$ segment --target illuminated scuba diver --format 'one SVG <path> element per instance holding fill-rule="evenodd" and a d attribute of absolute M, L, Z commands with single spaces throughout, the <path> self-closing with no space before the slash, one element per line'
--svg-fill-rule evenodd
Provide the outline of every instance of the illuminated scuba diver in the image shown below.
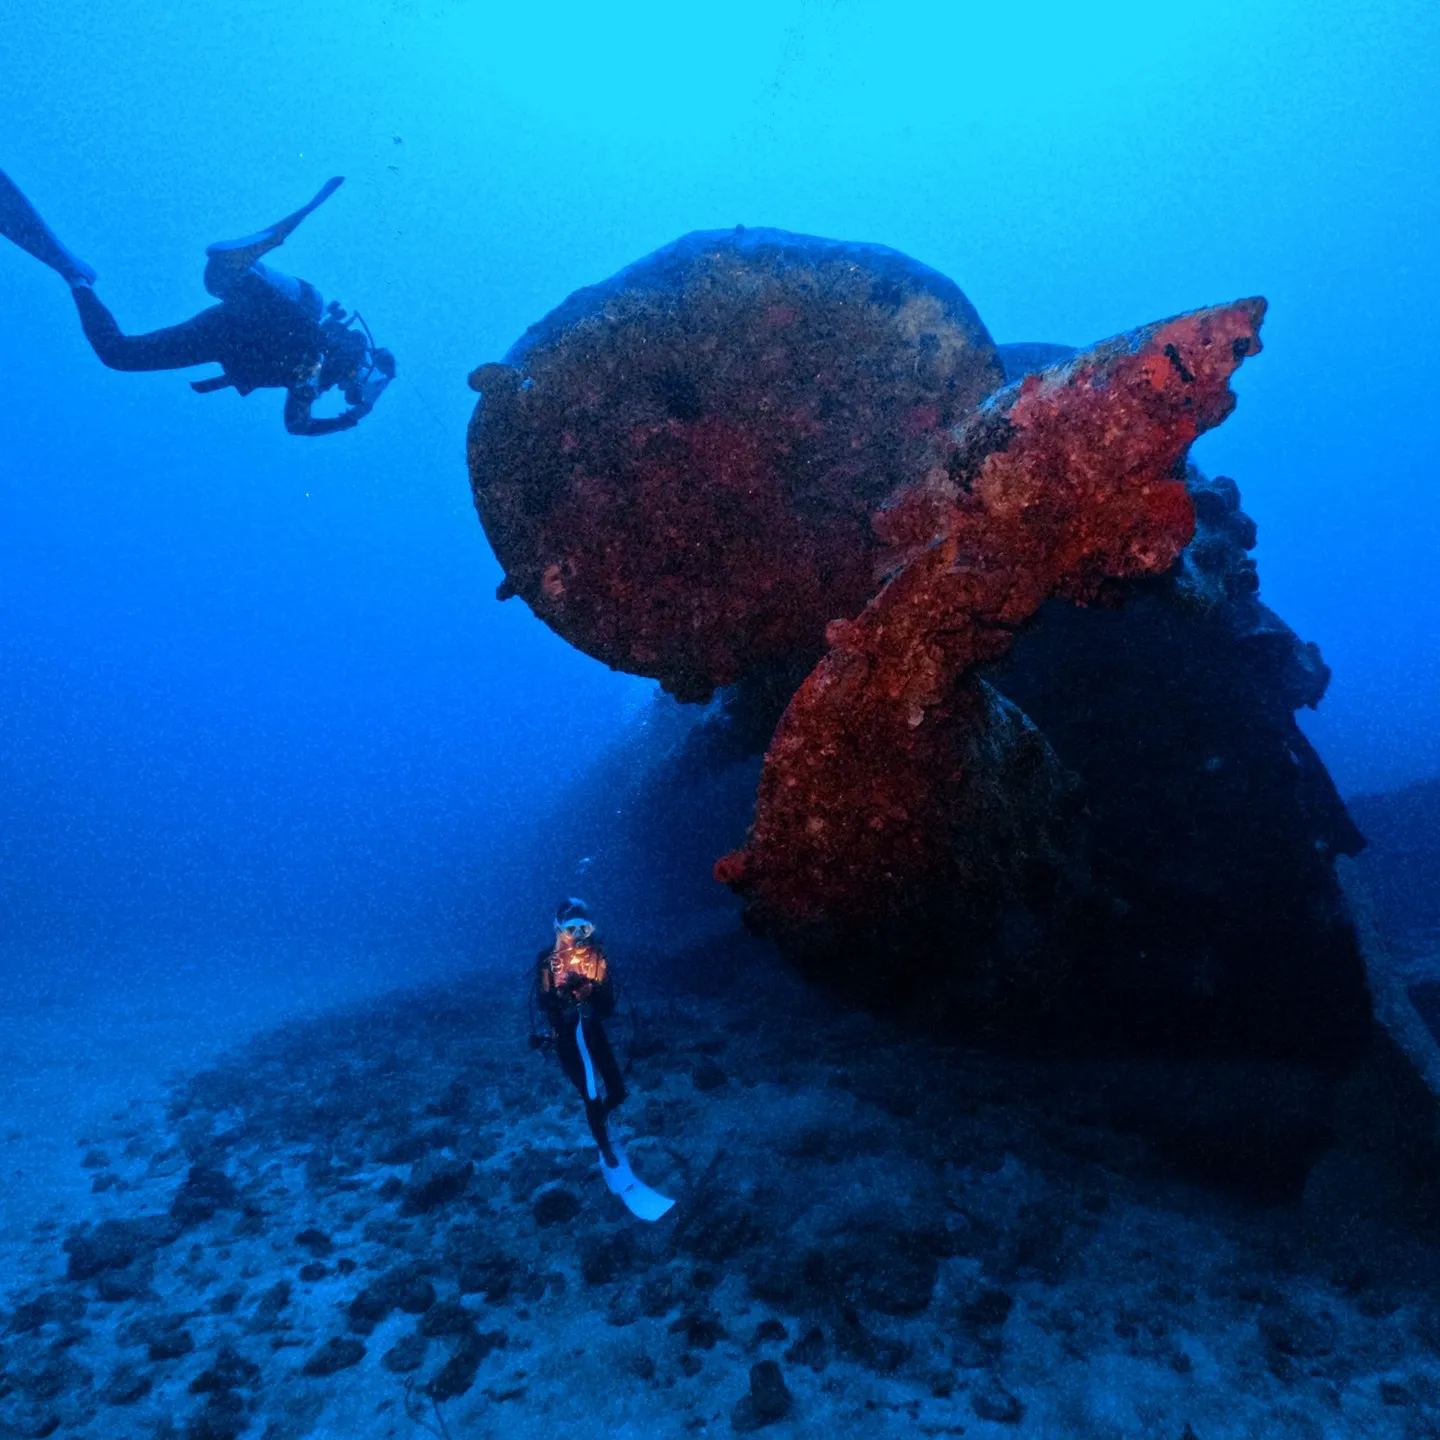
<path fill-rule="evenodd" d="M 592 1135 L 607 1166 L 614 1167 L 618 1162 L 608 1135 L 606 1117 L 626 1099 L 625 1084 L 603 1024 L 615 1011 L 615 991 L 607 957 L 584 902 L 573 897 L 561 901 L 554 916 L 554 944 L 537 956 L 534 997 L 548 1024 L 548 1038 L 567 1077 L 580 1093 Z M 604 1098 L 599 1095 L 596 1072 L 604 1082 Z"/>
<path fill-rule="evenodd" d="M 221 302 L 179 324 L 134 337 L 122 333 L 113 315 L 95 293 L 96 272 L 62 244 L 12 180 L 0 170 L 0 233 L 58 272 L 70 286 L 87 340 L 105 366 L 122 371 L 156 371 L 219 363 L 223 374 L 191 383 L 197 394 L 233 387 L 243 396 L 263 387 L 287 391 L 283 420 L 288 433 L 315 437 L 350 429 L 368 415 L 397 371 L 390 351 L 376 347 L 364 320 L 332 302 L 328 307 L 313 285 L 270 269 L 259 262 L 340 187 L 343 177 L 332 178 L 305 207 L 253 235 L 208 246 L 204 288 Z M 338 386 L 349 408 L 334 417 L 314 417 L 311 410 L 320 394 Z"/>
<path fill-rule="evenodd" d="M 601 1156 L 601 1169 L 607 1185 L 639 1219 L 658 1220 L 675 1202 L 637 1181 L 624 1154 L 608 1133 L 607 1116 L 626 1099 L 627 1090 L 603 1023 L 615 1010 L 615 984 L 606 954 L 584 901 L 572 897 L 562 900 L 554 914 L 554 944 L 538 954 L 531 996 L 548 1021 L 548 1035 L 543 1039 L 532 1034 L 532 1045 L 553 1045 L 563 1071 L 582 1097 L 587 1121 Z"/>

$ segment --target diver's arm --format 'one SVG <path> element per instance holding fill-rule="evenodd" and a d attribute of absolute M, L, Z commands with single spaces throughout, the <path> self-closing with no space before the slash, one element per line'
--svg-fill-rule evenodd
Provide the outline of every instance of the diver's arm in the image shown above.
<path fill-rule="evenodd" d="M 336 416 L 327 418 L 313 417 L 312 411 L 315 395 L 308 387 L 299 387 L 288 390 L 284 413 L 284 424 L 288 433 L 299 436 L 322 436 L 354 428 L 374 407 L 369 404 L 356 405 Z"/>
<path fill-rule="evenodd" d="M 394 361 L 387 351 L 379 351 L 376 356 L 385 359 L 382 365 L 377 358 L 376 369 L 360 387 L 360 399 L 339 416 L 326 419 L 315 419 L 310 411 L 319 392 L 311 382 L 288 390 L 285 412 L 285 426 L 290 434 L 318 436 L 352 428 L 371 412 L 394 375 Z"/>
<path fill-rule="evenodd" d="M 558 1028 L 565 1003 L 556 990 L 550 963 L 551 952 L 547 949 L 541 951 L 537 959 L 535 987 L 536 1000 L 552 1031 Z"/>

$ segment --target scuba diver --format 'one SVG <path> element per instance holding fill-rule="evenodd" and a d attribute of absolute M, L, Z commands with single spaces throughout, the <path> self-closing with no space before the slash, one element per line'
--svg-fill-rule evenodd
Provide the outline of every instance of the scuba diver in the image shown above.
<path fill-rule="evenodd" d="M 580 1093 L 590 1129 L 606 1165 L 613 1168 L 619 1163 L 607 1132 L 606 1117 L 626 1099 L 625 1084 L 602 1023 L 615 1009 L 614 983 L 606 955 L 584 902 L 573 897 L 562 900 L 554 915 L 554 944 L 537 956 L 533 996 L 548 1023 L 548 1041 L 554 1048 L 564 1073 Z M 596 1080 L 597 1069 L 605 1085 L 602 1099 Z"/>
<path fill-rule="evenodd" d="M 676 1202 L 638 1180 L 620 1146 L 609 1137 L 606 1117 L 626 1099 L 626 1088 L 603 1024 L 615 1010 L 615 984 L 606 954 L 584 901 L 571 897 L 562 900 L 554 913 L 554 944 L 538 953 L 530 996 L 547 1018 L 548 1034 L 543 1038 L 535 1034 L 532 1015 L 531 1045 L 535 1048 L 554 1047 L 563 1071 L 583 1099 L 586 1117 L 601 1156 L 601 1172 L 608 1189 L 622 1200 L 631 1214 L 649 1223 L 661 1219 Z M 596 1072 L 605 1087 L 602 1098 Z"/>
<path fill-rule="evenodd" d="M 176 325 L 142 335 L 126 336 L 94 290 L 96 272 L 64 246 L 15 184 L 0 170 L 0 233 L 59 273 L 70 286 L 85 334 L 99 359 L 110 368 L 128 371 L 170 370 L 218 362 L 223 373 L 191 383 L 197 394 L 233 387 L 243 396 L 259 388 L 283 388 L 287 393 L 283 420 L 288 433 L 315 437 L 349 429 L 369 414 L 396 372 L 393 355 L 377 346 L 359 314 L 349 316 L 336 302 L 326 306 L 314 286 L 259 263 L 340 186 L 344 177 L 333 178 L 302 208 L 256 234 L 208 246 L 204 288 L 221 302 Z M 338 416 L 319 418 L 311 414 L 316 399 L 338 386 L 349 407 Z"/>

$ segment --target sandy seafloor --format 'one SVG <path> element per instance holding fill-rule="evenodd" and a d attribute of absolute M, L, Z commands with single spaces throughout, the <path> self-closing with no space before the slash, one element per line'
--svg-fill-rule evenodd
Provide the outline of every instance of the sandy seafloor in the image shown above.
<path fill-rule="evenodd" d="M 810 991 L 739 934 L 679 956 L 615 957 L 643 1023 L 611 1027 L 632 1058 L 631 1097 L 615 1121 L 640 1175 L 681 1201 L 658 1225 L 637 1223 L 602 1186 L 577 1102 L 551 1058 L 526 1048 L 522 977 L 472 976 L 377 996 L 377 971 L 286 965 L 280 975 L 169 966 L 152 984 L 15 993 L 6 1012 L 4 1278 L 0 1436 L 146 1437 L 665 1436 L 745 1432 L 798 1436 L 1237 1437 L 1440 1436 L 1440 1253 L 1424 1226 L 1396 1224 L 1399 1179 L 1369 1155 L 1329 1154 L 1295 1194 L 1198 1183 L 1125 1092 L 1206 1084 L 1206 1071 L 1005 1059 L 906 1035 Z"/>
<path fill-rule="evenodd" d="M 320 1012 L 391 987 L 381 958 L 314 953 L 292 954 L 273 950 L 218 956 L 179 952 L 138 958 L 129 952 L 108 966 L 47 960 L 7 972 L 0 1002 L 0 1246 L 24 1239 L 39 1214 L 57 1220 L 87 1214 L 92 1176 L 75 1166 L 75 1137 L 124 1108 L 163 1100 L 169 1080 L 194 1070 L 254 1032 L 281 1020 Z"/>

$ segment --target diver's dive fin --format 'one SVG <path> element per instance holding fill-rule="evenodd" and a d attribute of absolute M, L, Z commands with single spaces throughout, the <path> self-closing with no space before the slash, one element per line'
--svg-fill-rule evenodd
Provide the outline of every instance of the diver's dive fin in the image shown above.
<path fill-rule="evenodd" d="M 675 1201 L 647 1186 L 636 1178 L 625 1155 L 618 1145 L 611 1144 L 618 1162 L 614 1167 L 608 1166 L 601 1156 L 600 1167 L 606 1184 L 612 1193 L 620 1197 L 632 1214 L 642 1220 L 650 1222 L 659 1220 L 673 1207 Z"/>
<path fill-rule="evenodd" d="M 206 256 L 227 256 L 248 267 L 285 241 L 298 225 L 333 194 L 343 182 L 344 176 L 329 179 L 312 200 L 295 212 L 260 231 L 236 240 L 217 242 L 207 247 Z"/>
<path fill-rule="evenodd" d="M 55 271 L 72 284 L 78 280 L 90 285 L 97 278 L 94 269 L 81 261 L 61 243 L 26 197 L 4 172 L 0 170 L 0 233 Z"/>

